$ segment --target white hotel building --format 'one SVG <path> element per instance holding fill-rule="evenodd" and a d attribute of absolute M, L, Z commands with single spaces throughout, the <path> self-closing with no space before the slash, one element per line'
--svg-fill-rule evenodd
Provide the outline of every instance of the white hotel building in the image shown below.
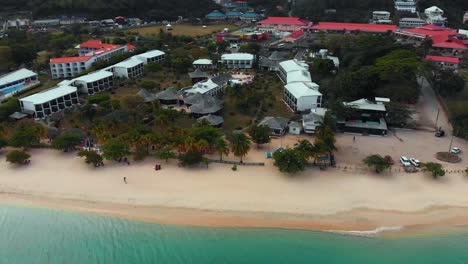
<path fill-rule="evenodd" d="M 221 62 L 224 66 L 225 68 L 230 69 L 250 69 L 253 67 L 254 61 L 255 56 L 253 54 L 245 53 L 233 53 L 231 54 L 223 54 L 221 57 Z"/>
<path fill-rule="evenodd" d="M 50 67 L 53 80 L 54 79 L 72 78 L 84 71 L 88 70 L 96 60 L 96 57 L 90 56 L 80 56 L 78 57 L 70 57 L 56 58 L 50 59 Z"/>
<path fill-rule="evenodd" d="M 134 58 L 141 60 L 145 65 L 149 63 L 158 63 L 162 62 L 165 58 L 165 52 L 158 50 L 152 50 L 147 52 L 133 56 L 131 57 Z"/>
<path fill-rule="evenodd" d="M 35 85 L 40 83 L 37 73 L 36 73 L 24 68 L 11 72 L 4 75 L 0 76 L 0 100 L 13 94 L 17 92 Z"/>
<path fill-rule="evenodd" d="M 77 87 L 79 92 L 82 93 L 91 95 L 93 94 L 102 92 L 111 89 L 114 85 L 114 76 L 112 72 L 102 70 L 85 75 L 72 80 L 70 85 Z"/>
<path fill-rule="evenodd" d="M 119 78 L 134 79 L 143 76 L 144 70 L 144 62 L 138 59 L 132 57 L 132 58 L 126 60 L 111 66 L 104 69 L 106 71 L 113 72 L 114 76 Z"/>
<path fill-rule="evenodd" d="M 63 85 L 41 92 L 26 97 L 19 100 L 22 112 L 33 113 L 35 118 L 43 118 L 72 106 L 79 103 L 77 91 L 77 88 L 72 86 Z"/>

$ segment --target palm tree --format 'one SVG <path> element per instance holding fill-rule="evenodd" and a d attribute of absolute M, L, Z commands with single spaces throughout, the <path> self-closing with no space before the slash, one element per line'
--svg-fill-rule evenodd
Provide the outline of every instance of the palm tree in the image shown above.
<path fill-rule="evenodd" d="M 234 155 L 240 158 L 240 163 L 243 163 L 243 158 L 249 151 L 251 142 L 250 142 L 248 137 L 242 132 L 235 132 L 230 139 L 231 143 L 231 150 Z"/>
<path fill-rule="evenodd" d="M 219 155 L 220 157 L 220 161 L 222 161 L 223 155 L 229 155 L 229 151 L 230 152 L 228 143 L 224 138 L 220 137 L 214 143 L 214 148 Z"/>
<path fill-rule="evenodd" d="M 333 151 L 337 150 L 335 143 L 336 143 L 335 133 L 330 127 L 323 125 L 316 128 L 316 136 L 315 145 L 320 146 L 320 149 L 329 154 L 330 162 L 331 163 L 332 161 L 331 156 L 332 158 Z"/>
<path fill-rule="evenodd" d="M 209 143 L 205 139 L 201 139 L 194 145 L 196 145 L 195 148 L 202 153 L 205 154 L 207 153 L 210 147 L 209 148 Z"/>

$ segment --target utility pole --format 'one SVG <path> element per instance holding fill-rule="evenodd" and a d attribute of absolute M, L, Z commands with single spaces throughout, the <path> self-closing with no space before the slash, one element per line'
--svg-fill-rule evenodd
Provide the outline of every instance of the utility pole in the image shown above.
<path fill-rule="evenodd" d="M 435 123 L 435 128 L 437 132 L 438 130 L 438 126 L 437 123 L 438 125 L 438 120 L 440 111 L 439 107 L 438 109 Z"/>
<path fill-rule="evenodd" d="M 450 143 L 448 152 L 451 153 L 453 140 L 454 138 L 454 132 L 456 131 L 452 131 L 452 135 Z"/>

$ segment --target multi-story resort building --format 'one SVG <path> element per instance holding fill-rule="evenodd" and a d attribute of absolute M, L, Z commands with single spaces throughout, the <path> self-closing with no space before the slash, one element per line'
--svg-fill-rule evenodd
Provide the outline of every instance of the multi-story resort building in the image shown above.
<path fill-rule="evenodd" d="M 433 6 L 426 9 L 425 8 L 424 14 L 426 17 L 426 21 L 428 24 L 432 24 L 436 25 L 443 26 L 445 25 L 446 19 L 447 18 L 443 17 L 444 13 L 444 11 L 438 7 L 437 6 Z"/>
<path fill-rule="evenodd" d="M 54 79 L 72 78 L 84 71 L 88 70 L 96 60 L 96 58 L 92 56 L 79 56 L 77 57 L 70 57 L 56 58 L 50 59 L 50 67 L 53 80 Z"/>
<path fill-rule="evenodd" d="M 441 56 L 427 55 L 424 60 L 433 62 L 434 64 L 443 69 L 450 69 L 454 70 L 458 69 L 461 62 L 460 58 L 454 57 Z"/>
<path fill-rule="evenodd" d="M 66 85 L 62 85 L 45 91 L 28 96 L 19 100 L 22 112 L 34 114 L 32 115 L 36 118 L 43 118 L 72 106 L 79 103 L 77 91 L 76 87 Z"/>
<path fill-rule="evenodd" d="M 287 84 L 287 78 L 288 74 L 293 72 L 296 71 L 306 71 L 310 70 L 308 64 L 302 61 L 294 60 L 289 60 L 279 63 L 279 76 L 285 84 L 286 82 Z"/>
<path fill-rule="evenodd" d="M 24 68 L 16 71 L 11 72 L 4 75 L 0 76 L 0 100 L 13 94 L 17 92 L 35 85 L 39 84 L 40 82 L 36 73 Z"/>
<path fill-rule="evenodd" d="M 401 12 L 405 12 L 416 13 L 416 2 L 413 0 L 395 0 L 394 4 L 395 8 L 396 11 Z"/>
<path fill-rule="evenodd" d="M 144 65 L 143 61 L 140 60 L 132 57 L 132 58 L 126 60 L 104 69 L 105 70 L 113 73 L 115 77 L 122 78 L 130 79 L 134 79 L 143 76 L 144 69 Z"/>
<path fill-rule="evenodd" d="M 133 58 L 136 58 L 142 61 L 145 65 L 149 63 L 158 63 L 162 62 L 165 58 L 165 52 L 158 50 L 152 50 L 147 52 L 133 56 Z"/>
<path fill-rule="evenodd" d="M 274 33 L 276 31 L 281 31 L 294 32 L 310 25 L 311 23 L 310 21 L 304 20 L 297 17 L 269 17 L 266 19 L 262 20 L 257 23 L 257 27 L 259 31 L 264 32 Z"/>
<path fill-rule="evenodd" d="M 426 21 L 422 19 L 418 18 L 401 18 L 399 21 L 399 27 L 402 28 L 411 28 L 420 27 L 426 24 Z"/>
<path fill-rule="evenodd" d="M 221 61 L 225 68 L 230 69 L 250 69 L 253 67 L 254 61 L 255 56 L 253 54 L 245 53 L 234 53 L 230 54 L 223 54 L 221 57 Z"/>
<path fill-rule="evenodd" d="M 77 87 L 80 93 L 90 94 L 90 95 L 108 90 L 112 88 L 114 84 L 114 76 L 112 72 L 106 71 L 98 71 L 76 78 L 71 81 L 71 85 Z"/>

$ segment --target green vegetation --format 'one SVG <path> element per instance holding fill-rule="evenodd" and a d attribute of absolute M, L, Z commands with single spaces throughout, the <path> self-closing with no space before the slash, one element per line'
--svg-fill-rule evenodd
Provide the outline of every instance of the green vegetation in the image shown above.
<path fill-rule="evenodd" d="M 280 171 L 285 173 L 294 174 L 304 170 L 307 163 L 307 161 L 303 152 L 296 149 L 288 148 L 280 151 L 276 151 L 273 155 L 274 165 L 278 167 Z"/>
<path fill-rule="evenodd" d="M 14 164 L 26 164 L 31 155 L 26 152 L 22 150 L 13 150 L 9 152 L 8 152 L 6 156 L 6 161 L 11 163 Z"/>
<path fill-rule="evenodd" d="M 33 123 L 21 123 L 14 131 L 9 141 L 9 145 L 16 147 L 31 148 L 29 147 L 37 145 L 40 143 L 40 139 L 45 135 L 45 130 L 43 126 L 39 124 Z"/>
<path fill-rule="evenodd" d="M 442 165 L 442 164 L 434 162 L 429 162 L 427 163 L 423 163 L 421 166 L 423 171 L 426 172 L 430 173 L 434 179 L 436 179 L 445 175 L 445 171 Z"/>
<path fill-rule="evenodd" d="M 52 147 L 56 149 L 62 150 L 66 152 L 75 148 L 75 146 L 79 145 L 81 141 L 81 137 L 79 135 L 71 134 L 66 134 L 58 136 L 52 141 Z"/>
<path fill-rule="evenodd" d="M 231 144 L 231 151 L 235 156 L 240 158 L 240 163 L 242 163 L 244 158 L 249 151 L 250 149 L 250 142 L 248 137 L 242 132 L 233 132 L 229 139 Z"/>
<path fill-rule="evenodd" d="M 374 169 L 376 173 L 380 173 L 390 168 L 392 166 L 391 165 L 388 160 L 380 155 L 374 154 L 375 155 L 370 155 L 366 157 L 363 161 L 369 168 L 373 168 Z"/>
<path fill-rule="evenodd" d="M 252 125 L 248 130 L 248 133 L 251 138 L 253 142 L 257 144 L 258 149 L 260 145 L 268 143 L 271 141 L 270 134 L 271 136 L 271 130 L 268 126 L 260 125 L 261 126 L 254 124 L 256 125 Z"/>
<path fill-rule="evenodd" d="M 168 159 L 173 159 L 177 157 L 176 153 L 173 150 L 170 146 L 165 146 L 157 152 L 155 154 L 156 157 L 158 158 L 166 161 L 166 163 L 170 160 Z"/>
<path fill-rule="evenodd" d="M 107 159 L 108 160 L 112 160 L 116 161 L 125 157 L 130 154 L 130 151 L 129 144 L 124 141 L 124 140 L 118 138 L 114 138 L 109 140 L 103 145 L 103 157 Z"/>
<path fill-rule="evenodd" d="M 190 166 L 197 165 L 204 161 L 203 156 L 203 154 L 199 151 L 193 149 L 179 155 L 179 160 L 182 166 Z"/>
<path fill-rule="evenodd" d="M 81 157 L 85 157 L 85 162 L 88 164 L 92 164 L 96 167 L 97 167 L 103 164 L 103 157 L 97 153 L 98 152 L 92 151 L 83 150 L 78 152 L 78 156 Z"/>
<path fill-rule="evenodd" d="M 223 159 L 223 155 L 229 155 L 230 151 L 228 142 L 224 139 L 224 138 L 220 137 L 214 142 L 214 150 L 219 154 L 220 160 L 221 162 Z"/>

